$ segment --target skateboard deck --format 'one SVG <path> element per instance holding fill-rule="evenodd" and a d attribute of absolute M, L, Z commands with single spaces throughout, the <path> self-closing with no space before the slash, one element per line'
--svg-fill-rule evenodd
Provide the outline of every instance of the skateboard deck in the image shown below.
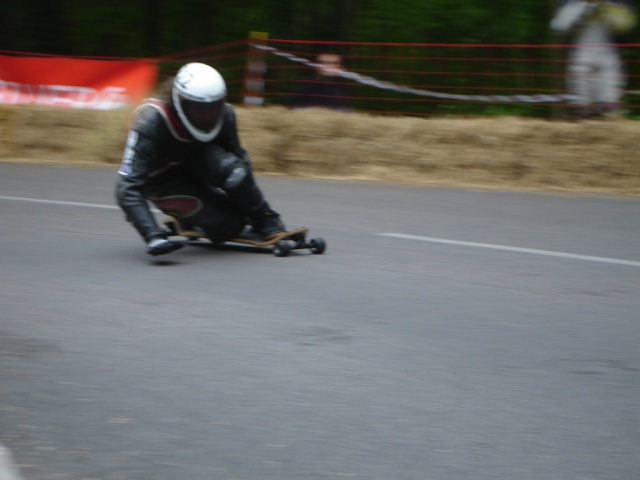
<path fill-rule="evenodd" d="M 280 257 L 288 256 L 292 250 L 303 249 L 308 249 L 315 254 L 323 254 L 327 246 L 323 238 L 314 238 L 307 241 L 306 236 L 310 229 L 303 227 L 296 229 L 276 234 L 265 239 L 260 235 L 253 232 L 248 228 L 238 236 L 230 239 L 223 243 L 234 243 L 266 248 L 271 247 L 274 255 Z M 186 229 L 181 225 L 179 221 L 173 218 L 169 218 L 163 222 L 168 235 L 171 236 L 181 236 L 191 241 L 208 238 L 203 232 L 197 229 Z"/>

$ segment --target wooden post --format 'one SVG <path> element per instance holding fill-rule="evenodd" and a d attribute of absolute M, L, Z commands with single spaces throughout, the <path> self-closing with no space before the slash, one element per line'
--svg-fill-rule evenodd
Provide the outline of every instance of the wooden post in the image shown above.
<path fill-rule="evenodd" d="M 263 77 L 266 72 L 265 51 L 258 48 L 254 45 L 266 45 L 268 38 L 268 33 L 262 32 L 250 32 L 243 90 L 243 104 L 249 106 L 262 106 L 264 103 L 264 81 Z"/>

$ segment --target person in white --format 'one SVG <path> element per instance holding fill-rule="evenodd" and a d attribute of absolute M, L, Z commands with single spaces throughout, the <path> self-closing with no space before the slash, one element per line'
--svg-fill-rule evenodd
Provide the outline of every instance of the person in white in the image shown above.
<path fill-rule="evenodd" d="M 554 32 L 569 37 L 574 46 L 570 54 L 567 80 L 569 92 L 572 96 L 572 103 L 576 108 L 576 115 L 582 118 L 591 118 L 595 116 L 615 117 L 620 115 L 620 104 L 625 84 L 625 77 L 622 63 L 616 42 L 619 35 L 629 32 L 635 25 L 636 19 L 635 12 L 626 1 L 594 0 L 566 0 L 559 8 L 551 22 L 550 27 Z"/>

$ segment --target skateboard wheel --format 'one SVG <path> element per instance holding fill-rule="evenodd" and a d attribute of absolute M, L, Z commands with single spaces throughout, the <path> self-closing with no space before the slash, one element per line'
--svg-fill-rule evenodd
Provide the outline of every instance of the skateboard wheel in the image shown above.
<path fill-rule="evenodd" d="M 276 257 L 284 257 L 288 256 L 291 251 L 292 247 L 288 241 L 284 240 L 280 240 L 275 244 L 273 248 L 273 252 Z"/>
<path fill-rule="evenodd" d="M 326 249 L 326 242 L 321 238 L 314 238 L 309 241 L 309 247 L 310 249 L 313 254 L 323 254 Z"/>

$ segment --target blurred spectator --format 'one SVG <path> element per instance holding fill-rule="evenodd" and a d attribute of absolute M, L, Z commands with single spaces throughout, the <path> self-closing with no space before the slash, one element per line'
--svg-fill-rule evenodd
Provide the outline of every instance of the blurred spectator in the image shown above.
<path fill-rule="evenodd" d="M 294 108 L 315 108 L 341 110 L 345 109 L 346 101 L 346 89 L 340 74 L 342 70 L 342 60 L 340 55 L 329 53 L 322 53 L 317 56 L 316 62 L 318 66 L 314 70 L 312 77 L 303 81 L 303 87 L 294 102 Z"/>
<path fill-rule="evenodd" d="M 570 53 L 567 80 L 569 92 L 573 95 L 574 114 L 575 118 L 591 118 L 595 117 L 616 118 L 621 117 L 620 103 L 625 83 L 625 77 L 622 64 L 616 43 L 620 35 L 627 33 L 636 25 L 636 15 L 629 3 L 623 0 L 565 0 L 560 6 L 551 22 L 550 26 L 553 31 L 567 37 L 574 47 Z"/>

